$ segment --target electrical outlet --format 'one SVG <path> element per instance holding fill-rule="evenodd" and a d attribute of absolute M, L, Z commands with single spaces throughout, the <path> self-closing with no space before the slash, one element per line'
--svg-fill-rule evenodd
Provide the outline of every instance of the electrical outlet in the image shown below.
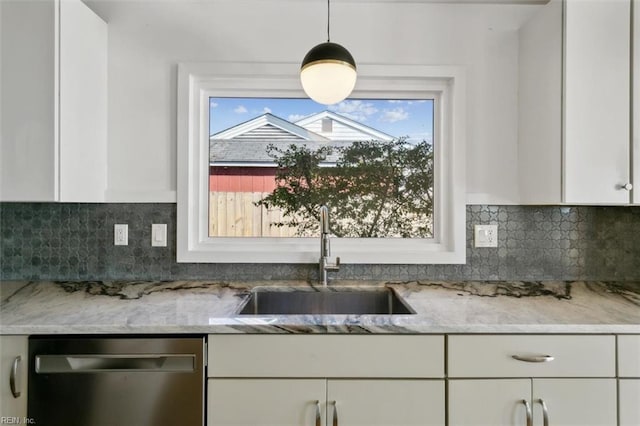
<path fill-rule="evenodd" d="M 474 225 L 474 247 L 498 247 L 498 225 Z"/>
<path fill-rule="evenodd" d="M 114 245 L 119 246 L 124 246 L 128 245 L 128 224 L 114 224 Z"/>

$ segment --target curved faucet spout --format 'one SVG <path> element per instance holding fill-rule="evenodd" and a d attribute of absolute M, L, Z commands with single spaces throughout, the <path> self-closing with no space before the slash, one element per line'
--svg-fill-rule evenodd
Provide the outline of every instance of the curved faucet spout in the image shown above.
<path fill-rule="evenodd" d="M 321 234 L 329 234 L 330 232 L 329 217 L 329 210 L 327 206 L 323 204 L 320 208 L 320 230 Z"/>

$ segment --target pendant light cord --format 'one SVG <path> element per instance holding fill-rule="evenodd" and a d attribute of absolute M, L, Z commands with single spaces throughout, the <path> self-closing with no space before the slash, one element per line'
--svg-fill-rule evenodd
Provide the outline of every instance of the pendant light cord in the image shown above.
<path fill-rule="evenodd" d="M 327 0 L 327 42 L 330 42 L 330 0 Z"/>

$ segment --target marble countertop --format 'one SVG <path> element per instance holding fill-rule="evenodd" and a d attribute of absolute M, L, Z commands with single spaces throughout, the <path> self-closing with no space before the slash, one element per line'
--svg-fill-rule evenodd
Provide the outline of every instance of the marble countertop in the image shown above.
<path fill-rule="evenodd" d="M 278 287 L 282 292 L 294 289 L 316 291 L 317 286 L 302 282 L 235 282 L 231 283 L 198 281 L 130 282 L 0 282 L 0 334 L 52 334 L 263 333 L 587 333 L 640 333 L 640 282 L 593 282 L 571 281 L 511 282 L 344 282 L 331 284 L 330 292 L 337 287 L 392 287 L 416 311 L 415 315 L 289 315 L 238 316 L 234 314 L 255 286 Z"/>

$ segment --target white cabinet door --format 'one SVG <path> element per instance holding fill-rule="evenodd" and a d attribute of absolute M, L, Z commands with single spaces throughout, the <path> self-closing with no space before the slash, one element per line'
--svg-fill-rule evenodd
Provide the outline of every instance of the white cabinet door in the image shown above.
<path fill-rule="evenodd" d="M 0 418 L 20 418 L 22 423 L 27 413 L 27 381 L 28 359 L 28 340 L 27 336 L 0 336 L 0 378 L 1 382 L 0 389 Z"/>
<path fill-rule="evenodd" d="M 527 412 L 524 400 L 530 407 L 531 383 L 530 379 L 490 379 L 488 380 L 450 380 L 448 394 L 449 426 L 509 426 L 526 424 Z"/>
<path fill-rule="evenodd" d="M 107 129 L 107 25 L 80 0 L 44 0 L 35 2 L 27 1 L 0 2 L 0 37 L 3 41 L 1 53 L 2 72 L 0 77 L 2 90 L 0 114 L 0 201 L 40 201 L 93 202 L 104 201 L 107 181 Z"/>
<path fill-rule="evenodd" d="M 533 379 L 533 395 L 534 425 L 543 426 L 543 410 L 540 400 L 544 401 L 548 412 L 549 425 L 562 426 L 617 426 L 617 404 L 616 379 Z"/>
<path fill-rule="evenodd" d="M 54 122 L 54 107 L 57 96 L 56 74 L 54 70 L 55 50 L 55 26 L 54 19 L 55 9 L 53 1 L 36 1 L 10 2 L 0 1 L 0 38 L 2 42 L 1 56 L 2 70 L 0 74 L 1 99 L 0 112 L 0 201 L 54 201 L 57 184 L 54 160 L 57 154 L 54 139 L 56 126 Z"/>
<path fill-rule="evenodd" d="M 328 380 L 327 405 L 327 425 L 336 424 L 354 426 L 445 426 L 445 399 L 444 380 L 336 380 Z"/>
<path fill-rule="evenodd" d="M 621 379 L 619 382 L 619 388 L 620 426 L 640 426 L 640 379 Z"/>
<path fill-rule="evenodd" d="M 104 202 L 107 183 L 107 24 L 81 1 L 61 0 L 60 5 L 60 48 L 59 57 L 60 67 L 59 82 L 60 88 L 59 119 L 60 144 L 59 161 L 59 202 Z"/>
<path fill-rule="evenodd" d="M 630 0 L 565 0 L 564 128 L 564 168 L 563 173 L 564 203 L 623 204 L 630 202 L 630 193 L 621 187 L 630 182 L 630 112 Z"/>
<path fill-rule="evenodd" d="M 208 385 L 207 424 L 211 426 L 323 426 L 325 415 L 326 381 L 322 379 L 210 379 Z M 316 418 L 319 412 L 321 419 Z"/>

